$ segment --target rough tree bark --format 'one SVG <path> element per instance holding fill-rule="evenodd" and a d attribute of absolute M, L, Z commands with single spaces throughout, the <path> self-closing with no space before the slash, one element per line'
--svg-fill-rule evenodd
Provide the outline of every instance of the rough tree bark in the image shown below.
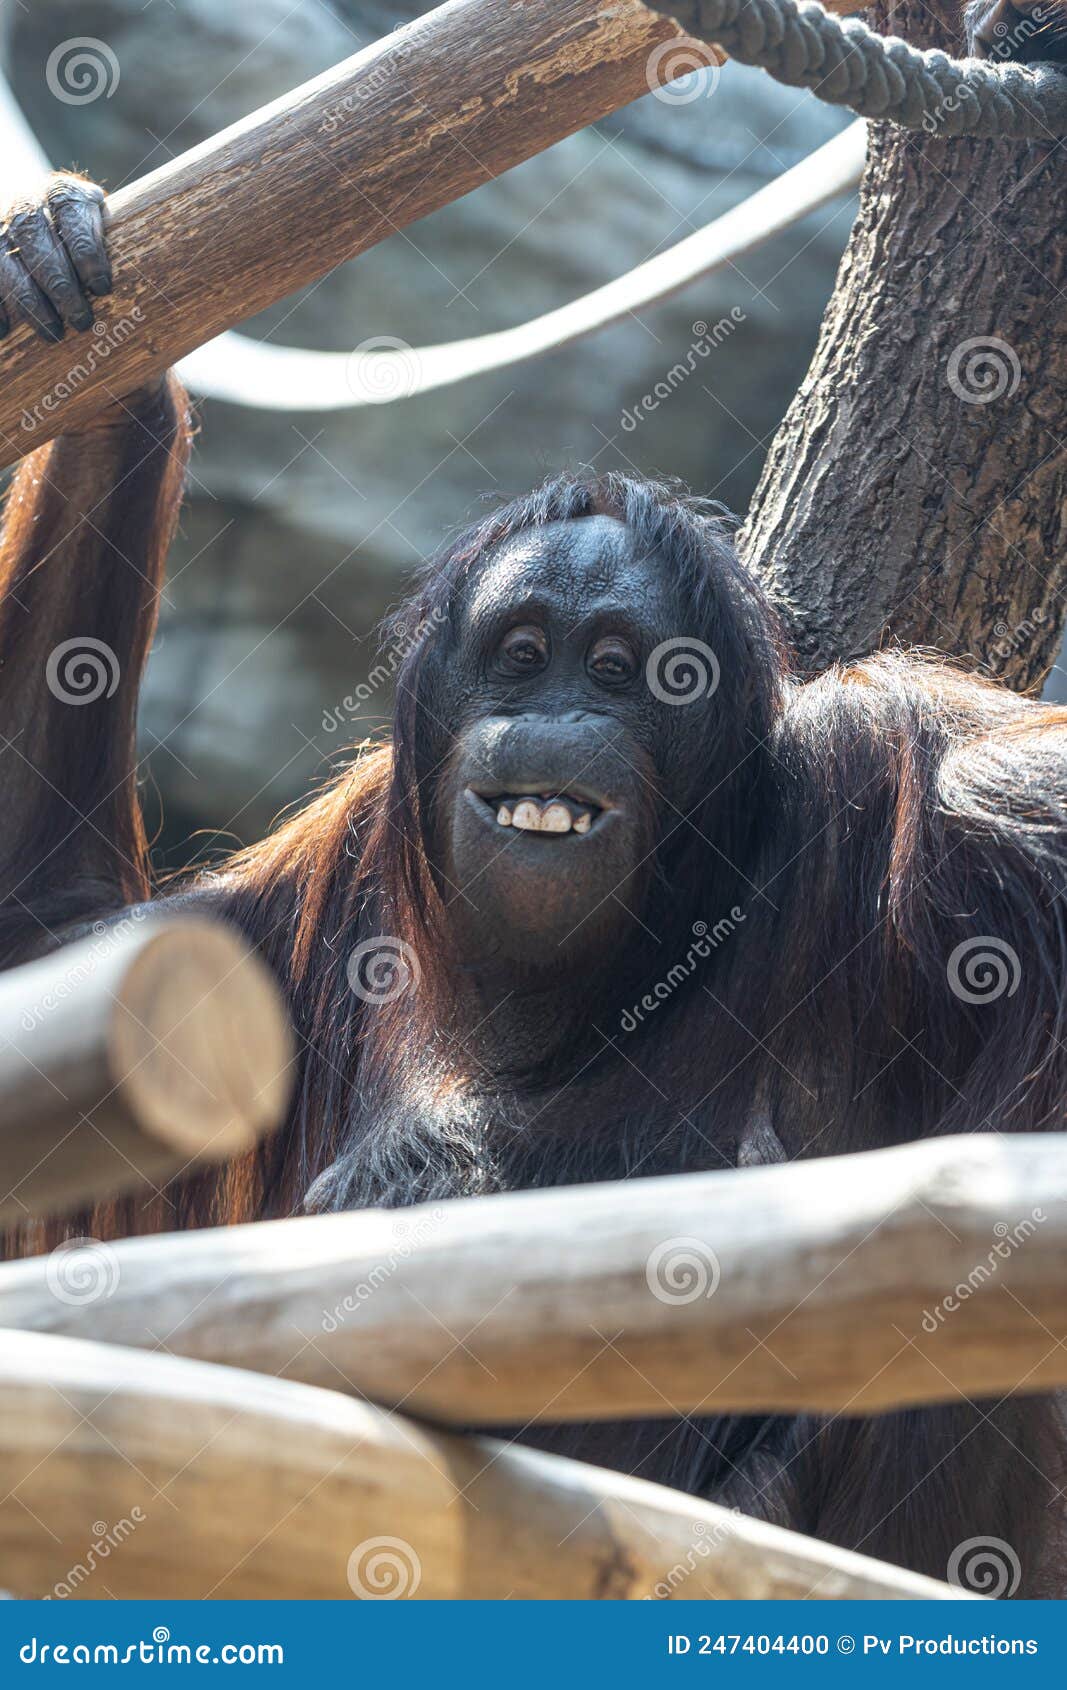
<path fill-rule="evenodd" d="M 892 642 L 935 647 L 1021 690 L 1038 690 L 1062 640 L 1067 580 L 1067 213 L 1062 143 L 951 140 L 874 125 L 857 219 L 810 369 L 775 439 L 742 536 L 743 552 L 787 613 L 802 663 L 812 671 Z M 918 44 L 960 51 L 959 7 L 948 0 L 899 0 L 866 13 L 872 27 Z"/>

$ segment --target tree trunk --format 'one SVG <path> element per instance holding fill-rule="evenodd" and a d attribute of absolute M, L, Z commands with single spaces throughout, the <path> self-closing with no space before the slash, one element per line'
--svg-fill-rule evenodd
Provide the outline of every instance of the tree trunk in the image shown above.
<path fill-rule="evenodd" d="M 1067 542 L 1067 263 L 1062 144 L 948 139 L 874 124 L 858 216 L 811 367 L 773 443 L 742 538 L 743 553 L 785 611 L 803 666 L 812 671 L 893 642 L 937 648 L 1021 690 L 1037 690 L 1057 654 L 1063 630 Z M 960 51 L 959 9 L 941 0 L 905 0 L 867 13 L 871 26 L 921 45 Z"/>

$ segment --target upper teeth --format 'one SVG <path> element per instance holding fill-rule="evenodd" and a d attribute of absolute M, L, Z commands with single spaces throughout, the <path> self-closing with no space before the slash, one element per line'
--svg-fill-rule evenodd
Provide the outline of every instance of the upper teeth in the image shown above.
<path fill-rule="evenodd" d="M 542 806 L 535 798 L 523 798 L 512 807 L 505 803 L 500 804 L 497 814 L 497 822 L 503 826 L 513 826 L 521 830 L 561 834 L 571 831 L 586 833 L 590 828 L 592 816 L 590 811 L 584 810 L 573 816 L 568 804 L 555 799 Z"/>
<path fill-rule="evenodd" d="M 521 829 L 540 830 L 542 822 L 542 815 L 540 805 L 531 799 L 521 801 L 515 806 L 512 817 L 512 825 Z"/>

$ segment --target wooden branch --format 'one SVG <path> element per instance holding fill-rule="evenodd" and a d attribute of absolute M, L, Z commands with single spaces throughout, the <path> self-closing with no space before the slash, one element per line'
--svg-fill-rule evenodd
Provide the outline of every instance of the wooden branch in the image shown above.
<path fill-rule="evenodd" d="M 218 1367 L 69 1340 L 5 1332 L 0 1343 L 0 1582 L 20 1595 L 140 1598 L 331 1598 L 388 1594 L 426 1598 L 957 1598 L 964 1592 L 626 1476 L 522 1448 L 434 1432 L 336 1394 Z"/>
<path fill-rule="evenodd" d="M 672 65 L 656 50 L 681 37 L 680 26 L 636 0 L 530 0 L 502 7 L 497 0 L 452 0 L 116 194 L 109 203 L 116 293 L 98 309 L 99 333 L 45 348 L 23 327 L 0 351 L 0 462 L 10 462 L 54 435 L 87 419 L 114 395 L 128 393 L 196 347 L 415 221 L 648 91 L 655 82 L 692 69 L 691 56 Z"/>
<path fill-rule="evenodd" d="M 249 1149 L 281 1121 L 289 1097 L 292 1042 L 280 996 L 265 967 L 231 929 L 204 921 L 130 917 L 46 958 L 0 975 L 0 1220 L 6 1222 L 50 1215 L 145 1187 L 156 1187 L 196 1163 L 227 1160 Z"/>
<path fill-rule="evenodd" d="M 881 1411 L 903 1405 L 1067 1386 L 1067 1309 L 1063 1289 L 1067 1242 L 1067 1140 L 1061 1135 L 981 1135 L 789 1165 L 458 1201 L 416 1209 L 296 1219 L 186 1235 L 141 1238 L 113 1245 L 117 1284 L 107 1299 L 72 1309 L 52 1295 L 49 1263 L 29 1260 L 0 1267 L 0 1300 L 7 1325 L 152 1349 L 162 1337 L 170 1351 L 351 1391 L 440 1421 L 482 1425 L 713 1412 Z"/>

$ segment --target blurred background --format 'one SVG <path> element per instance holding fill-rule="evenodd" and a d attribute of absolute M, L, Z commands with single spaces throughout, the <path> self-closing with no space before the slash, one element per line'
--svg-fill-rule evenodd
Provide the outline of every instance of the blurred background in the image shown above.
<path fill-rule="evenodd" d="M 261 411 L 202 401 L 194 471 L 143 704 L 143 735 L 162 824 L 159 854 L 172 864 L 227 840 L 257 838 L 283 807 L 309 792 L 350 744 L 379 729 L 391 710 L 387 662 L 379 667 L 374 626 L 445 532 L 567 462 L 675 475 L 742 512 L 754 488 L 769 439 L 805 370 L 855 208 L 841 199 L 745 259 L 631 320 L 543 359 L 395 404 L 326 414 Z M 247 326 L 245 332 L 283 344 L 343 352 L 385 335 L 415 346 L 502 330 L 591 290 L 666 248 L 754 192 L 843 127 L 845 116 L 742 66 L 728 65 L 672 102 L 651 95 L 399 235 Z M 417 15 L 428 7 L 378 0 L 15 0 L 1 0 L 3 62 L 24 113 L 56 166 L 78 165 L 113 191 Z M 106 96 L 77 104 L 56 98 L 45 75 L 50 53 L 75 36 L 108 44 L 119 69 Z M 665 402 L 633 419 L 639 402 L 694 343 L 694 322 L 716 323 L 735 308 L 734 327 Z"/>

